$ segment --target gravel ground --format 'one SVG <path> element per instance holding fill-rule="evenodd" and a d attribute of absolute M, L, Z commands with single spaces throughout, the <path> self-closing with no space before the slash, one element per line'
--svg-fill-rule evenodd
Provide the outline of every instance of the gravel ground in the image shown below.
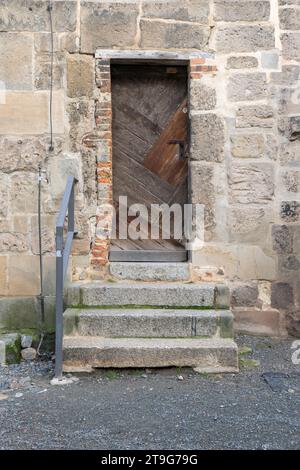
<path fill-rule="evenodd" d="M 46 359 L 31 363 L 23 363 L 19 366 L 0 368 L 0 449 L 148 449 L 152 450 L 167 449 L 300 449 L 300 365 L 293 365 L 291 359 L 291 340 L 278 341 L 241 336 L 236 340 L 241 348 L 249 347 L 253 352 L 241 355 L 244 364 L 240 373 L 209 376 L 182 369 L 115 371 L 98 371 L 90 375 L 77 374 L 79 381 L 63 386 L 51 386 L 49 381 L 53 373 L 52 363 Z"/>

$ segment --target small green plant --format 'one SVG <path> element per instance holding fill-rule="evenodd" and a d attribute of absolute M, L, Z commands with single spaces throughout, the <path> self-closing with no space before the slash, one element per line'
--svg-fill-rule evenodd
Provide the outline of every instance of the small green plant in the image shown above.
<path fill-rule="evenodd" d="M 116 372 L 118 371 L 112 370 L 108 370 L 104 373 L 104 377 L 108 379 L 109 380 L 116 380 L 119 376 L 120 375 Z"/>

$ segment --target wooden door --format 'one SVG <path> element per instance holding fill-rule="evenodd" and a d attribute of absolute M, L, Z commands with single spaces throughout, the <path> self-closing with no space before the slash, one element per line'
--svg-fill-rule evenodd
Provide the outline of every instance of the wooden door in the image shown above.
<path fill-rule="evenodd" d="M 178 203 L 182 206 L 188 202 L 187 178 L 188 170 L 188 143 L 187 75 L 186 66 L 134 65 L 113 65 L 112 69 L 113 143 L 113 191 L 114 203 L 118 211 L 119 196 L 127 196 L 129 206 L 136 203 L 143 204 L 150 209 L 151 204 L 171 204 Z M 177 261 L 186 259 L 186 251 L 182 243 L 173 236 L 169 239 L 165 239 L 162 233 L 160 240 L 151 240 L 151 227 L 147 226 L 149 231 L 138 240 L 121 240 L 117 237 L 111 241 L 110 260 L 153 261 Z"/>

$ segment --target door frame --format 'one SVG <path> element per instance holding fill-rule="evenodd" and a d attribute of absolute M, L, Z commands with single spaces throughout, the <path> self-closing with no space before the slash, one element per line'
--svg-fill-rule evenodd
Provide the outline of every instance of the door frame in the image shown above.
<path fill-rule="evenodd" d="M 190 127 L 191 119 L 191 105 L 190 84 L 192 80 L 199 80 L 206 73 L 216 73 L 216 68 L 213 56 L 205 52 L 184 52 L 141 50 L 116 50 L 98 49 L 95 54 L 95 81 L 97 89 L 95 93 L 95 130 L 83 137 L 83 144 L 95 148 L 97 165 L 96 171 L 97 185 L 97 209 L 106 204 L 112 204 L 113 200 L 112 185 L 112 107 L 111 84 L 111 64 L 151 64 L 176 66 L 177 65 L 187 65 L 188 96 L 189 122 L 189 151 L 188 174 L 188 202 L 194 203 L 192 195 L 191 161 L 199 158 L 193 158 Z M 109 248 L 110 242 L 109 233 L 112 223 L 112 214 L 97 211 L 96 217 L 95 232 L 91 253 L 91 263 L 94 269 L 100 266 L 109 265 Z M 188 249 L 188 260 L 191 261 L 191 254 Z"/>

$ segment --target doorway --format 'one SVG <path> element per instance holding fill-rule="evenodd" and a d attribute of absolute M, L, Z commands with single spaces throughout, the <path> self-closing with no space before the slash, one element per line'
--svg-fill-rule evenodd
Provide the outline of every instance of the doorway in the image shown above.
<path fill-rule="evenodd" d="M 182 65 L 131 64 L 133 65 L 111 64 L 112 96 L 113 198 L 116 216 L 115 237 L 111 240 L 109 257 L 111 261 L 124 261 L 171 262 L 186 261 L 187 257 L 183 228 L 184 218 L 184 205 L 188 203 L 188 163 L 189 141 L 189 120 L 187 90 L 187 67 Z M 138 211 L 135 215 L 127 209 L 137 204 L 147 208 L 147 217 L 143 211 Z M 170 216 L 169 232 L 164 229 L 165 215 Z M 138 237 L 129 228 L 132 223 L 137 227 Z M 181 219 L 175 217 L 180 213 L 167 208 L 181 208 Z M 126 202 L 126 221 L 119 216 L 124 213 L 124 203 Z M 157 209 L 162 207 L 166 208 L 166 213 Z M 180 223 L 182 230 L 177 230 Z"/>

